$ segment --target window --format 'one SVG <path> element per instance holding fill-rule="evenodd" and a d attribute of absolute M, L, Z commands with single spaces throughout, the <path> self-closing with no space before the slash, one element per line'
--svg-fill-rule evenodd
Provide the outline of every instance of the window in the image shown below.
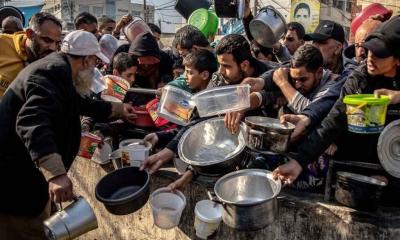
<path fill-rule="evenodd" d="M 101 17 L 103 14 L 103 7 L 98 7 L 94 6 L 93 9 L 93 14 L 97 17 Z"/>
<path fill-rule="evenodd" d="M 348 0 L 346 3 L 346 11 L 349 13 L 353 12 L 352 11 L 352 7 L 353 5 L 351 0 Z"/>
<path fill-rule="evenodd" d="M 89 6 L 85 5 L 79 5 L 79 12 L 89 12 Z"/>
<path fill-rule="evenodd" d="M 132 16 L 139 17 L 141 17 L 141 11 L 137 11 L 133 10 L 132 12 Z"/>

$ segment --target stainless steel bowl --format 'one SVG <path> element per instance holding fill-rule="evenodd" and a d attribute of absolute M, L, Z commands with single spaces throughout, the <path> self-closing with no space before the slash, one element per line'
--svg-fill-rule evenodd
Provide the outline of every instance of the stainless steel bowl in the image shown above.
<path fill-rule="evenodd" d="M 223 117 L 219 117 L 203 121 L 189 128 L 183 135 L 178 144 L 178 154 L 182 161 L 193 166 L 200 172 L 211 174 L 227 172 L 231 170 L 238 165 L 242 151 L 245 147 L 245 141 L 244 128 L 243 124 L 240 131 L 235 134 L 230 133 L 225 126 Z"/>
<path fill-rule="evenodd" d="M 246 169 L 227 174 L 218 180 L 214 187 L 215 194 L 224 207 L 223 216 L 223 221 L 230 227 L 242 230 L 255 230 L 263 228 L 273 222 L 277 216 L 278 212 L 278 204 L 276 198 L 281 190 L 281 182 L 278 180 L 274 180 L 271 172 L 265 170 L 255 169 Z"/>

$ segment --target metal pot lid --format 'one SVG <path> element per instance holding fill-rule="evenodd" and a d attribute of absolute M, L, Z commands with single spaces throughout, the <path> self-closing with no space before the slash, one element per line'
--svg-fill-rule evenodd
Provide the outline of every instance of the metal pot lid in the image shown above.
<path fill-rule="evenodd" d="M 381 186 L 385 186 L 388 185 L 384 182 L 377 179 L 362 175 L 354 173 L 340 171 L 336 173 L 338 174 L 337 175 L 342 177 L 354 180 L 365 183 Z"/>
<path fill-rule="evenodd" d="M 378 140 L 377 151 L 380 162 L 383 168 L 391 175 L 396 178 L 400 178 L 400 120 L 395 120 L 385 127 L 380 136 Z"/>
<path fill-rule="evenodd" d="M 246 123 L 252 125 L 256 125 L 256 126 L 268 128 L 278 130 L 294 130 L 295 127 L 296 126 L 291 123 L 286 122 L 288 123 L 283 124 L 277 119 L 266 117 L 256 116 L 252 116 L 250 117 L 246 117 L 245 120 Z"/>
<path fill-rule="evenodd" d="M 273 179 L 272 172 L 260 169 L 244 169 L 226 174 L 217 181 L 214 187 L 214 191 L 219 200 L 224 203 L 237 205 L 238 206 L 253 206 L 270 200 L 276 197 L 281 192 L 281 181 Z"/>

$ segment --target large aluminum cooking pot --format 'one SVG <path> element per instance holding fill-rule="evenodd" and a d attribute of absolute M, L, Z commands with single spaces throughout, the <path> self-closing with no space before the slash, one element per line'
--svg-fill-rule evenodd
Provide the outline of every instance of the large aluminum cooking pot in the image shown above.
<path fill-rule="evenodd" d="M 278 119 L 257 116 L 245 117 L 246 131 L 246 135 L 247 139 L 246 143 L 248 147 L 254 150 L 261 151 L 280 153 L 284 153 L 288 147 L 291 134 L 294 130 L 295 126 L 290 123 L 281 124 Z"/>
<path fill-rule="evenodd" d="M 239 164 L 241 160 L 241 154 L 245 147 L 245 140 L 244 125 L 241 126 L 241 130 L 235 134 L 230 133 L 225 126 L 223 117 L 219 117 L 203 121 L 193 126 L 186 131 L 181 138 L 178 145 L 178 153 L 181 160 L 190 165 L 201 174 L 208 175 L 220 175 L 234 170 Z"/>
<path fill-rule="evenodd" d="M 219 202 L 223 205 L 223 210 L 222 219 L 228 226 L 239 230 L 250 231 L 261 229 L 272 223 L 278 215 L 278 203 L 276 198 L 281 189 L 281 182 L 272 178 L 272 173 L 266 170 L 256 169 L 246 169 L 227 174 L 218 180 L 214 187 L 214 192 L 218 200 L 212 199 L 213 200 Z"/>
<path fill-rule="evenodd" d="M 249 26 L 251 34 L 257 42 L 261 45 L 265 47 L 269 47 L 270 48 L 282 38 L 286 32 L 287 27 L 286 22 L 284 18 L 274 7 L 270 6 L 265 6 L 267 7 L 262 8 L 253 20 L 251 21 Z"/>

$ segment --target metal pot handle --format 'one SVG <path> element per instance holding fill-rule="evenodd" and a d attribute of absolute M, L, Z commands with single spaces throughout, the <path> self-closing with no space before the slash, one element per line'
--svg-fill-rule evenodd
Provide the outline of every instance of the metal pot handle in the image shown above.
<path fill-rule="evenodd" d="M 261 9 L 260 9 L 259 13 L 260 12 L 264 10 L 267 10 L 266 12 L 268 13 L 271 11 L 268 11 L 268 10 L 272 10 L 272 13 L 273 11 L 275 18 L 277 15 L 276 10 L 273 6 L 269 5 L 266 6 Z"/>
<path fill-rule="evenodd" d="M 58 208 L 59 207 L 58 211 L 63 211 L 63 209 L 62 202 L 59 202 Z M 73 202 L 75 202 L 79 200 L 80 196 L 78 196 L 74 195 L 73 198 Z"/>
<path fill-rule="evenodd" d="M 207 191 L 207 194 L 210 200 L 216 203 L 220 204 L 224 206 L 224 203 L 217 198 L 216 194 L 212 191 Z"/>

